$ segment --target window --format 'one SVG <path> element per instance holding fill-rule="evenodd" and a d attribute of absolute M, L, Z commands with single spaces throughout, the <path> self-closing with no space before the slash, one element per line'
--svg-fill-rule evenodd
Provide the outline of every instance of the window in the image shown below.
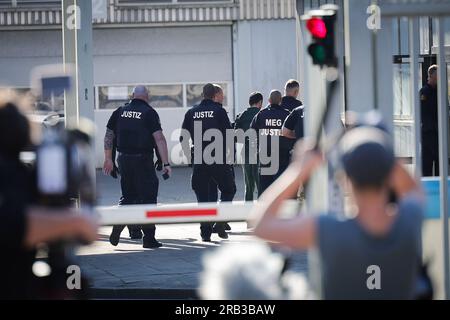
<path fill-rule="evenodd" d="M 156 108 L 179 108 L 183 107 L 183 85 L 147 85 L 150 95 L 150 104 Z M 125 104 L 131 97 L 132 92 L 134 85 L 128 85 L 126 86 L 102 86 L 98 87 L 98 104 L 100 109 L 115 109 Z"/>
<path fill-rule="evenodd" d="M 223 3 L 227 4 L 230 3 L 234 3 L 234 0 L 115 0 L 118 2 L 116 2 L 118 6 L 146 6 L 166 4 L 174 4 L 172 5 L 181 4 L 219 4 Z"/>
<path fill-rule="evenodd" d="M 155 108 L 177 108 L 190 107 L 200 103 L 202 99 L 202 91 L 204 84 L 202 83 L 191 83 L 187 84 L 151 84 L 145 85 L 148 87 L 150 95 L 150 104 Z M 97 87 L 97 109 L 115 109 L 123 105 L 130 100 L 134 85 L 106 85 Z M 224 92 L 224 106 L 228 106 L 228 89 L 229 87 L 227 83 L 219 83 Z"/>
<path fill-rule="evenodd" d="M 129 99 L 131 95 L 132 87 L 130 86 L 99 86 L 98 89 L 98 109 L 115 109 L 119 107 L 124 105 Z"/>
<path fill-rule="evenodd" d="M 55 112 L 61 115 L 65 114 L 64 113 L 64 92 L 56 93 L 52 95 L 45 99 L 40 97 L 36 97 L 35 93 L 30 88 L 26 87 L 18 87 L 0 86 L 0 90 L 7 89 L 13 90 L 17 95 L 22 96 L 28 96 L 31 100 L 32 103 L 29 108 L 26 109 L 26 112 L 30 114 L 47 114 L 51 112 Z"/>
<path fill-rule="evenodd" d="M 402 119 L 407 118 L 411 118 L 413 113 L 410 98 L 410 75 L 409 64 L 394 64 L 394 117 Z"/>
<path fill-rule="evenodd" d="M 158 108 L 178 108 L 183 107 L 183 85 L 152 85 L 148 86 L 150 94 L 150 103 L 153 107 Z"/>
<path fill-rule="evenodd" d="M 46 7 L 46 8 L 50 7 L 55 8 L 61 8 L 61 5 L 62 1 L 60 0 L 0 0 L 0 7 L 13 8 L 33 7 L 38 8 Z"/>

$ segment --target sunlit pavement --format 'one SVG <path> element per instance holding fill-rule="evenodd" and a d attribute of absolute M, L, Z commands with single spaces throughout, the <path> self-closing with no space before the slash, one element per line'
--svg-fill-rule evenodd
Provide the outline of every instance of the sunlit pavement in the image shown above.
<path fill-rule="evenodd" d="M 202 270 L 202 258 L 204 254 L 210 252 L 224 243 L 231 243 L 255 241 L 245 222 L 230 224 L 232 229 L 227 240 L 220 239 L 217 234 L 213 234 L 211 243 L 201 242 L 199 224 L 167 225 L 157 226 L 156 235 L 157 239 L 165 245 L 161 248 L 155 249 L 143 249 L 141 241 L 129 239 L 128 229 L 123 230 L 121 241 L 117 247 L 113 247 L 108 241 L 111 227 L 104 227 L 99 230 L 99 240 L 91 246 L 80 248 L 78 260 L 81 266 L 82 272 L 90 278 L 90 283 L 93 288 L 109 291 L 120 290 L 131 292 L 148 289 L 155 290 L 161 290 L 161 298 L 166 297 L 165 290 L 186 290 L 195 291 L 199 282 L 199 275 Z M 195 198 L 190 187 L 189 176 L 191 172 L 189 168 L 175 169 L 173 178 L 166 182 L 161 182 L 161 191 L 159 201 L 163 203 L 193 202 Z M 97 185 L 100 189 L 99 205 L 111 205 L 117 202 L 120 192 L 118 181 L 108 177 L 104 177 L 99 173 L 97 177 Z M 304 272 L 307 267 L 305 254 L 299 254 L 294 257 L 292 268 Z M 242 200 L 243 194 L 243 187 L 241 169 L 236 167 L 236 181 L 238 188 L 237 200 Z"/>

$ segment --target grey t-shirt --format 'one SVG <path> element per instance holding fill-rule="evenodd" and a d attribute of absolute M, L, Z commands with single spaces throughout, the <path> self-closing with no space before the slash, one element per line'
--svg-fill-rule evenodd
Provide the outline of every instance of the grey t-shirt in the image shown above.
<path fill-rule="evenodd" d="M 406 197 L 399 203 L 397 215 L 390 231 L 384 237 L 377 237 L 370 234 L 360 226 L 356 219 L 340 220 L 331 216 L 321 216 L 318 221 L 318 247 L 322 279 L 322 299 L 412 299 L 421 261 L 421 230 L 423 215 L 423 207 L 420 201 L 412 195 Z M 376 288 L 379 283 L 380 290 Z"/>

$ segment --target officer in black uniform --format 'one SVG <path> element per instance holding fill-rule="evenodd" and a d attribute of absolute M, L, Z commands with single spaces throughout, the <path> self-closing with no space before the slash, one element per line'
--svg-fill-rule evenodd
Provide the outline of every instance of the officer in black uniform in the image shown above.
<path fill-rule="evenodd" d="M 420 90 L 421 110 L 421 119 L 422 149 L 422 172 L 423 176 L 430 176 L 439 175 L 439 162 L 438 139 L 438 113 L 437 107 L 438 103 L 437 84 L 437 65 L 431 65 L 428 70 L 428 80 L 424 87 Z"/>
<path fill-rule="evenodd" d="M 117 122 L 117 147 L 119 154 L 118 160 L 120 173 L 121 173 L 122 205 L 147 204 L 156 204 L 157 202 L 159 183 L 155 170 L 153 149 L 157 147 L 164 163 L 164 173 L 170 175 L 171 169 L 168 160 L 168 152 L 166 140 L 163 134 L 158 113 L 148 104 L 149 98 L 149 92 L 145 86 L 136 86 L 133 91 L 133 98 L 129 105 L 122 107 L 121 114 Z M 155 225 L 146 225 L 141 227 L 144 233 L 143 244 L 143 248 L 157 248 L 163 245 L 155 239 Z M 110 237 L 110 241 L 112 245 L 116 246 L 120 239 L 120 234 L 125 226 L 115 226 Z"/>
<path fill-rule="evenodd" d="M 212 202 L 217 202 L 219 198 L 218 186 L 212 178 L 208 183 L 209 185 L 209 202 L 214 203 Z M 215 84 L 214 83 L 215 90 L 215 94 L 213 100 L 216 103 L 222 106 L 223 107 L 224 96 L 221 87 Z"/>
<path fill-rule="evenodd" d="M 218 197 L 218 186 L 214 181 L 212 178 L 209 183 L 209 193 L 210 201 L 208 202 L 217 202 L 219 198 Z M 216 84 L 214 84 L 215 90 L 215 95 L 213 101 L 218 104 L 223 108 L 223 104 L 225 98 L 223 90 L 220 85 Z M 219 230 L 220 232 L 220 223 L 215 223 L 213 229 L 213 233 L 218 233 Z M 228 223 L 224 223 L 223 226 L 226 231 L 231 231 L 231 227 Z M 234 175 L 234 169 L 232 166 L 233 173 Z"/>
<path fill-rule="evenodd" d="M 282 99 L 281 92 L 277 90 L 273 90 L 270 94 L 269 101 L 270 105 L 260 111 L 254 118 L 251 124 L 251 128 L 257 130 L 258 134 L 259 154 L 259 188 L 258 192 L 260 196 L 278 177 L 279 177 L 289 164 L 290 142 L 289 140 L 281 135 L 283 123 L 290 113 L 280 105 Z M 277 165 L 275 174 L 268 174 L 264 172 L 269 167 L 273 167 Z M 262 154 L 269 156 L 271 160 L 269 163 L 263 163 L 262 159 Z M 271 146 L 272 142 L 278 142 L 276 150 L 272 150 Z M 261 143 L 262 139 L 266 139 L 265 150 L 264 150 L 264 144 Z M 274 161 L 278 156 L 278 165 Z M 277 141 L 273 139 L 279 139 Z"/>
<path fill-rule="evenodd" d="M 300 89 L 300 85 L 298 81 L 293 79 L 289 80 L 288 80 L 285 86 L 285 96 L 282 98 L 281 105 L 283 108 L 291 112 L 296 108 L 297 108 L 303 105 L 301 101 L 297 99 L 299 94 Z"/>
<path fill-rule="evenodd" d="M 108 121 L 104 141 L 104 147 L 105 157 L 103 169 L 105 174 L 117 179 L 119 171 L 116 163 L 117 141 L 117 122 L 121 114 L 122 107 L 118 107 L 112 114 Z M 140 227 L 134 226 L 127 226 L 129 230 L 130 239 L 135 240 L 142 239 L 142 232 Z M 119 201 L 119 205 L 123 205 L 123 195 Z M 130 103 L 126 103 L 125 106 L 126 106 Z"/>
<path fill-rule="evenodd" d="M 287 121 L 283 127 L 282 131 L 282 135 L 287 138 L 287 142 L 291 155 L 296 140 L 303 136 L 303 105 L 301 101 L 297 99 L 299 94 L 300 88 L 299 81 L 292 79 L 287 81 L 285 88 L 285 95 L 282 99 L 281 106 L 285 109 L 291 112 L 291 114 L 286 121 Z"/>
<path fill-rule="evenodd" d="M 115 179 L 118 179 L 119 170 L 116 164 L 117 142 L 117 123 L 119 118 L 122 113 L 122 108 L 129 105 L 128 101 L 124 106 L 117 108 L 112 114 L 107 124 L 107 126 L 104 141 L 104 149 L 105 157 L 103 169 L 105 174 L 109 175 Z M 127 226 L 129 230 L 130 239 L 134 240 L 138 240 L 142 239 L 142 232 L 140 226 Z M 155 146 L 154 150 L 157 160 L 155 164 L 156 171 L 162 171 L 162 161 L 157 148 Z M 119 201 L 119 205 L 123 205 L 124 199 L 122 195 Z"/>
<path fill-rule="evenodd" d="M 181 128 L 189 133 L 190 138 L 194 144 L 193 172 L 192 177 L 192 187 L 199 203 L 204 202 L 209 202 L 211 198 L 210 193 L 210 185 L 208 181 L 213 180 L 217 185 L 220 192 L 220 201 L 232 201 L 236 192 L 236 188 L 232 166 L 226 163 L 227 144 L 226 139 L 226 131 L 232 128 L 227 114 L 225 110 L 220 104 L 213 101 L 216 94 L 216 87 L 212 84 L 206 84 L 203 89 L 203 100 L 199 105 L 191 108 L 186 114 Z M 221 132 L 223 139 L 223 158 L 212 161 L 212 164 L 208 164 L 205 160 L 204 150 L 214 141 L 203 141 L 203 136 L 208 129 L 216 129 Z M 201 223 L 201 237 L 203 241 L 207 242 L 211 241 L 211 235 L 213 231 L 213 223 Z M 219 236 L 224 239 L 229 238 L 223 223 L 218 223 L 215 228 Z M 183 149 L 185 153 L 190 152 L 188 147 L 189 141 L 185 141 L 183 136 L 180 140 L 184 146 Z M 201 126 L 201 130 L 194 130 L 197 126 Z M 197 140 L 202 141 L 201 145 L 196 143 Z M 201 157 L 194 156 L 201 153 Z"/>
<path fill-rule="evenodd" d="M 282 131 L 282 135 L 287 138 L 292 139 L 294 142 L 304 137 L 304 116 L 305 114 L 303 105 L 294 109 L 291 113 L 286 119 L 283 125 Z"/>

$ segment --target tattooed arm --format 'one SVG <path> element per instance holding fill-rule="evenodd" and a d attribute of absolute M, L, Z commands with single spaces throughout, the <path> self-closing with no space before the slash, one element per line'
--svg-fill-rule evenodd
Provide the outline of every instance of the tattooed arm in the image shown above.
<path fill-rule="evenodd" d="M 113 143 L 115 135 L 112 129 L 107 128 L 104 140 L 104 155 L 105 153 L 104 167 L 103 167 L 105 175 L 110 175 L 114 167 L 112 156 Z"/>

